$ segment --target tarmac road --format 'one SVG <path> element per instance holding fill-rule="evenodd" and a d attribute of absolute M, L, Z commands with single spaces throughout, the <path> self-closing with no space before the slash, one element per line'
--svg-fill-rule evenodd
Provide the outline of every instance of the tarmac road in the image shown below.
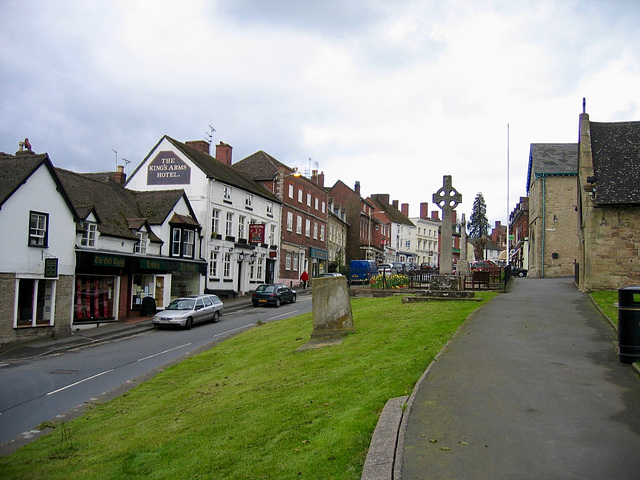
<path fill-rule="evenodd" d="M 615 345 L 616 333 L 597 311 L 587 296 L 578 292 L 570 278 L 538 279 L 515 279 L 509 293 L 501 295 L 484 306 L 463 326 L 417 387 L 410 403 L 400 460 L 402 480 L 425 479 L 588 479 L 640 478 L 640 381 L 632 367 L 619 362 Z"/>

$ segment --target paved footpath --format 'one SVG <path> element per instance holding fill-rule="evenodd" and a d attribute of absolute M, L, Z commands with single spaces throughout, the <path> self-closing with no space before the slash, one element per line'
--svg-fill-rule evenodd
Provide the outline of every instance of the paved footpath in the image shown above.
<path fill-rule="evenodd" d="M 631 367 L 619 362 L 616 349 L 616 333 L 590 302 L 588 296 L 578 292 L 570 278 L 542 279 L 517 278 L 512 284 L 509 293 L 501 295 L 480 309 L 460 330 L 419 385 L 409 411 L 401 460 L 402 480 L 423 479 L 640 479 L 640 379 Z"/>

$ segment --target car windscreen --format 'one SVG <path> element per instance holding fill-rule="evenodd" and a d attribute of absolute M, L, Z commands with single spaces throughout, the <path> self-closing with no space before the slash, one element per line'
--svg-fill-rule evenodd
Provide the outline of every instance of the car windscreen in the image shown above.
<path fill-rule="evenodd" d="M 188 299 L 179 299 L 171 302 L 169 306 L 168 305 L 167 310 L 193 310 L 194 304 L 194 300 Z"/>
<path fill-rule="evenodd" d="M 272 293 L 275 291 L 275 287 L 272 285 L 261 285 L 257 287 L 256 292 Z"/>

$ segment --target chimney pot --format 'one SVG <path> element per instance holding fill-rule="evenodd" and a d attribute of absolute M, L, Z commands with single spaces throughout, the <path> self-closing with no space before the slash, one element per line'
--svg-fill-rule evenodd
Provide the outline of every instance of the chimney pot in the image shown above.
<path fill-rule="evenodd" d="M 360 181 L 356 181 L 355 184 L 354 189 L 355 193 L 360 194 Z"/>

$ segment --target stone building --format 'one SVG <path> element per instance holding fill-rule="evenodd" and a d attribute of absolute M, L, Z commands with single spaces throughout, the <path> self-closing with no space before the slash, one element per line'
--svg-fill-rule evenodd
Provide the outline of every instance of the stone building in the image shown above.
<path fill-rule="evenodd" d="M 607 123 L 591 122 L 587 113 L 583 112 L 580 116 L 579 162 L 578 167 L 579 263 L 578 284 L 581 291 L 612 289 L 640 284 L 640 122 L 623 122 Z"/>
<path fill-rule="evenodd" d="M 415 241 L 416 237 L 415 233 L 416 227 L 408 218 L 408 204 L 402 204 L 401 207 L 406 213 L 398 209 L 399 201 L 394 199 L 390 204 L 390 198 L 389 194 L 374 194 L 366 200 L 374 205 L 375 209 L 374 217 L 376 218 L 388 228 L 390 232 L 390 242 L 385 245 L 385 261 L 390 262 L 415 263 Z"/>
<path fill-rule="evenodd" d="M 528 277 L 550 277 L 573 276 L 578 255 L 577 208 L 577 176 L 578 144 L 531 144 L 528 171 L 527 188 L 529 199 L 529 264 Z"/>

